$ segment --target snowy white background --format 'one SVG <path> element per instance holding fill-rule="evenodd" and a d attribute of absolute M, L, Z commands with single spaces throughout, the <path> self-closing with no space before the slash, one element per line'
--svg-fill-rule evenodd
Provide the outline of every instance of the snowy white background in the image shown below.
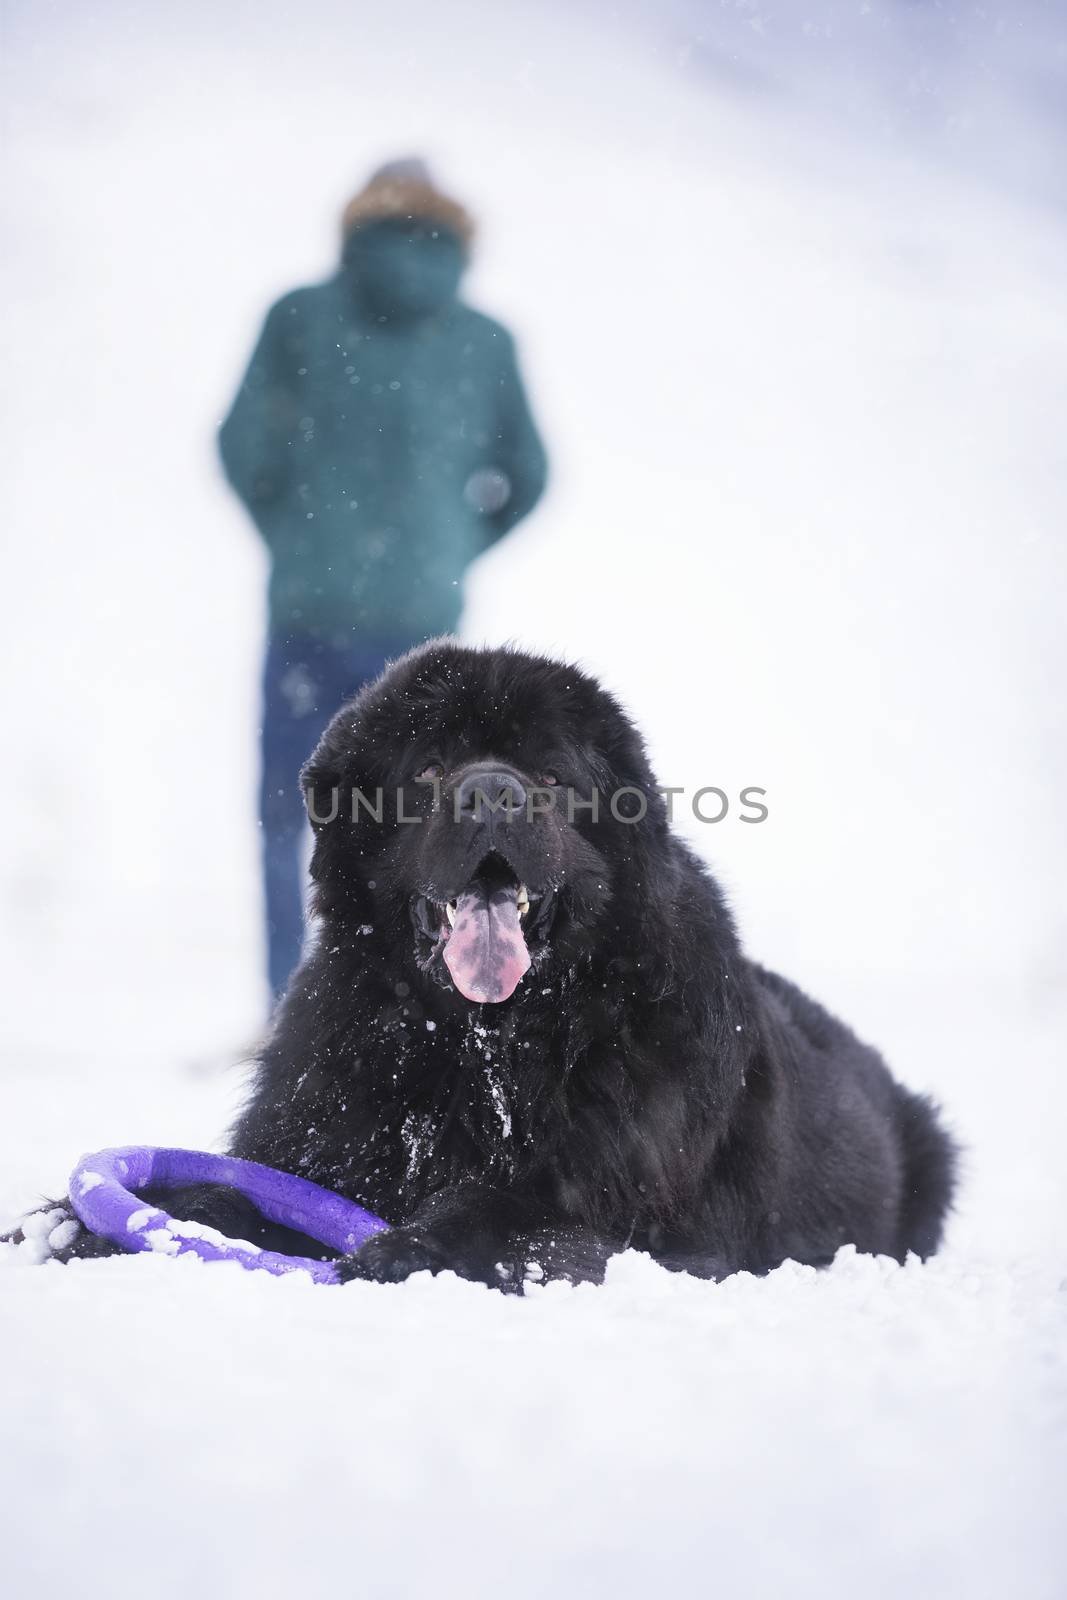
<path fill-rule="evenodd" d="M 770 821 L 688 829 L 728 886 L 752 952 L 803 983 L 882 1047 L 903 1080 L 938 1093 L 968 1154 L 948 1248 L 925 1269 L 843 1257 L 831 1271 L 702 1285 L 624 1257 L 603 1290 L 541 1289 L 519 1305 L 450 1279 L 330 1291 L 192 1263 L 140 1258 L 40 1271 L 0 1254 L 2 1566 L 17 1596 L 115 1593 L 132 1573 L 156 1594 L 635 1595 L 716 1590 L 759 1595 L 1054 1595 L 1064 1582 L 1065 1058 L 1064 471 L 1067 335 L 1063 12 L 1036 3 L 955 13 L 909 4 L 519 4 L 7 3 L 3 24 L 5 581 L 0 907 L 4 980 L 0 1222 L 62 1183 L 81 1150 L 136 1140 L 216 1145 L 241 1086 L 220 1064 L 257 1031 L 264 1011 L 253 812 L 263 556 L 215 473 L 213 435 L 268 300 L 331 269 L 339 204 L 381 158 L 421 150 L 485 221 L 469 297 L 515 326 L 555 470 L 544 507 L 473 576 L 465 632 L 560 650 L 598 670 L 645 726 L 665 783 L 768 788 Z"/>

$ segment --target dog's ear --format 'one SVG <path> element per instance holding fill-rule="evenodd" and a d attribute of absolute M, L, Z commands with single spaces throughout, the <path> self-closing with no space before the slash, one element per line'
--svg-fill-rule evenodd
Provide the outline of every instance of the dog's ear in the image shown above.
<path fill-rule="evenodd" d="M 351 781 L 346 775 L 346 755 L 331 723 L 302 769 L 299 780 L 311 826 L 316 832 L 337 818 L 342 808 L 344 790 Z"/>
<path fill-rule="evenodd" d="M 358 922 L 372 921 L 373 903 L 370 889 L 363 881 L 361 852 L 350 849 L 353 790 L 359 787 L 358 771 L 360 759 L 357 724 L 347 712 L 336 716 L 300 773 L 300 782 L 314 839 L 310 871 L 314 884 L 312 907 L 317 916 L 339 913 Z"/>

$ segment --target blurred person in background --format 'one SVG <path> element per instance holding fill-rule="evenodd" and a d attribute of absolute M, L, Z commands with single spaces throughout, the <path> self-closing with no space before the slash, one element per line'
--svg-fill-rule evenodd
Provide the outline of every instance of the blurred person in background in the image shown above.
<path fill-rule="evenodd" d="M 270 311 L 219 439 L 224 468 L 270 552 L 269 621 L 264 673 L 260 804 L 270 987 L 276 1000 L 300 957 L 304 924 L 304 811 L 297 775 L 338 705 L 379 672 L 385 662 L 426 637 L 456 629 L 462 608 L 462 580 L 470 563 L 532 509 L 545 487 L 546 457 L 526 400 L 512 339 L 504 327 L 456 298 L 475 230 L 466 208 L 437 188 L 424 162 L 404 159 L 379 169 L 343 211 L 341 268 L 327 282 L 287 293 Z"/>

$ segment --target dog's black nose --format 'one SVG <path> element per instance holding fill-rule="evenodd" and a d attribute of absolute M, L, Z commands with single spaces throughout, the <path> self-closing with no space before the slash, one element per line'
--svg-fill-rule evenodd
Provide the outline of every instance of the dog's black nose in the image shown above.
<path fill-rule="evenodd" d="M 516 775 L 505 770 L 486 767 L 472 770 L 464 777 L 458 787 L 455 798 L 455 816 L 482 820 L 497 812 L 509 816 L 525 808 L 527 797 L 524 786 Z"/>

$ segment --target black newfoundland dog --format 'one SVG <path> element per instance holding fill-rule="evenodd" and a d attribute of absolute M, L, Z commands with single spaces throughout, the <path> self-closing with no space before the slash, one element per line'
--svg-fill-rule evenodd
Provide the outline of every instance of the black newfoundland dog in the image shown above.
<path fill-rule="evenodd" d="M 896 1084 L 877 1053 L 789 983 L 745 958 L 716 882 L 672 831 L 640 738 L 613 698 L 576 668 L 508 649 L 474 650 L 443 639 L 409 654 L 337 713 L 302 776 L 313 828 L 316 937 L 284 998 L 230 1152 L 298 1174 L 358 1201 L 394 1225 L 341 1264 L 344 1276 L 396 1282 L 419 1270 L 447 1270 L 512 1291 L 537 1278 L 599 1279 L 610 1254 L 633 1246 L 670 1267 L 717 1279 L 740 1269 L 762 1273 L 788 1258 L 822 1265 L 844 1244 L 898 1258 L 935 1251 L 952 1193 L 953 1149 L 929 1102 Z M 208 1189 L 167 1197 L 170 1212 L 310 1254 L 309 1243 L 263 1224 L 232 1191 Z M 71 1253 L 94 1253 L 102 1242 L 84 1238 Z"/>

